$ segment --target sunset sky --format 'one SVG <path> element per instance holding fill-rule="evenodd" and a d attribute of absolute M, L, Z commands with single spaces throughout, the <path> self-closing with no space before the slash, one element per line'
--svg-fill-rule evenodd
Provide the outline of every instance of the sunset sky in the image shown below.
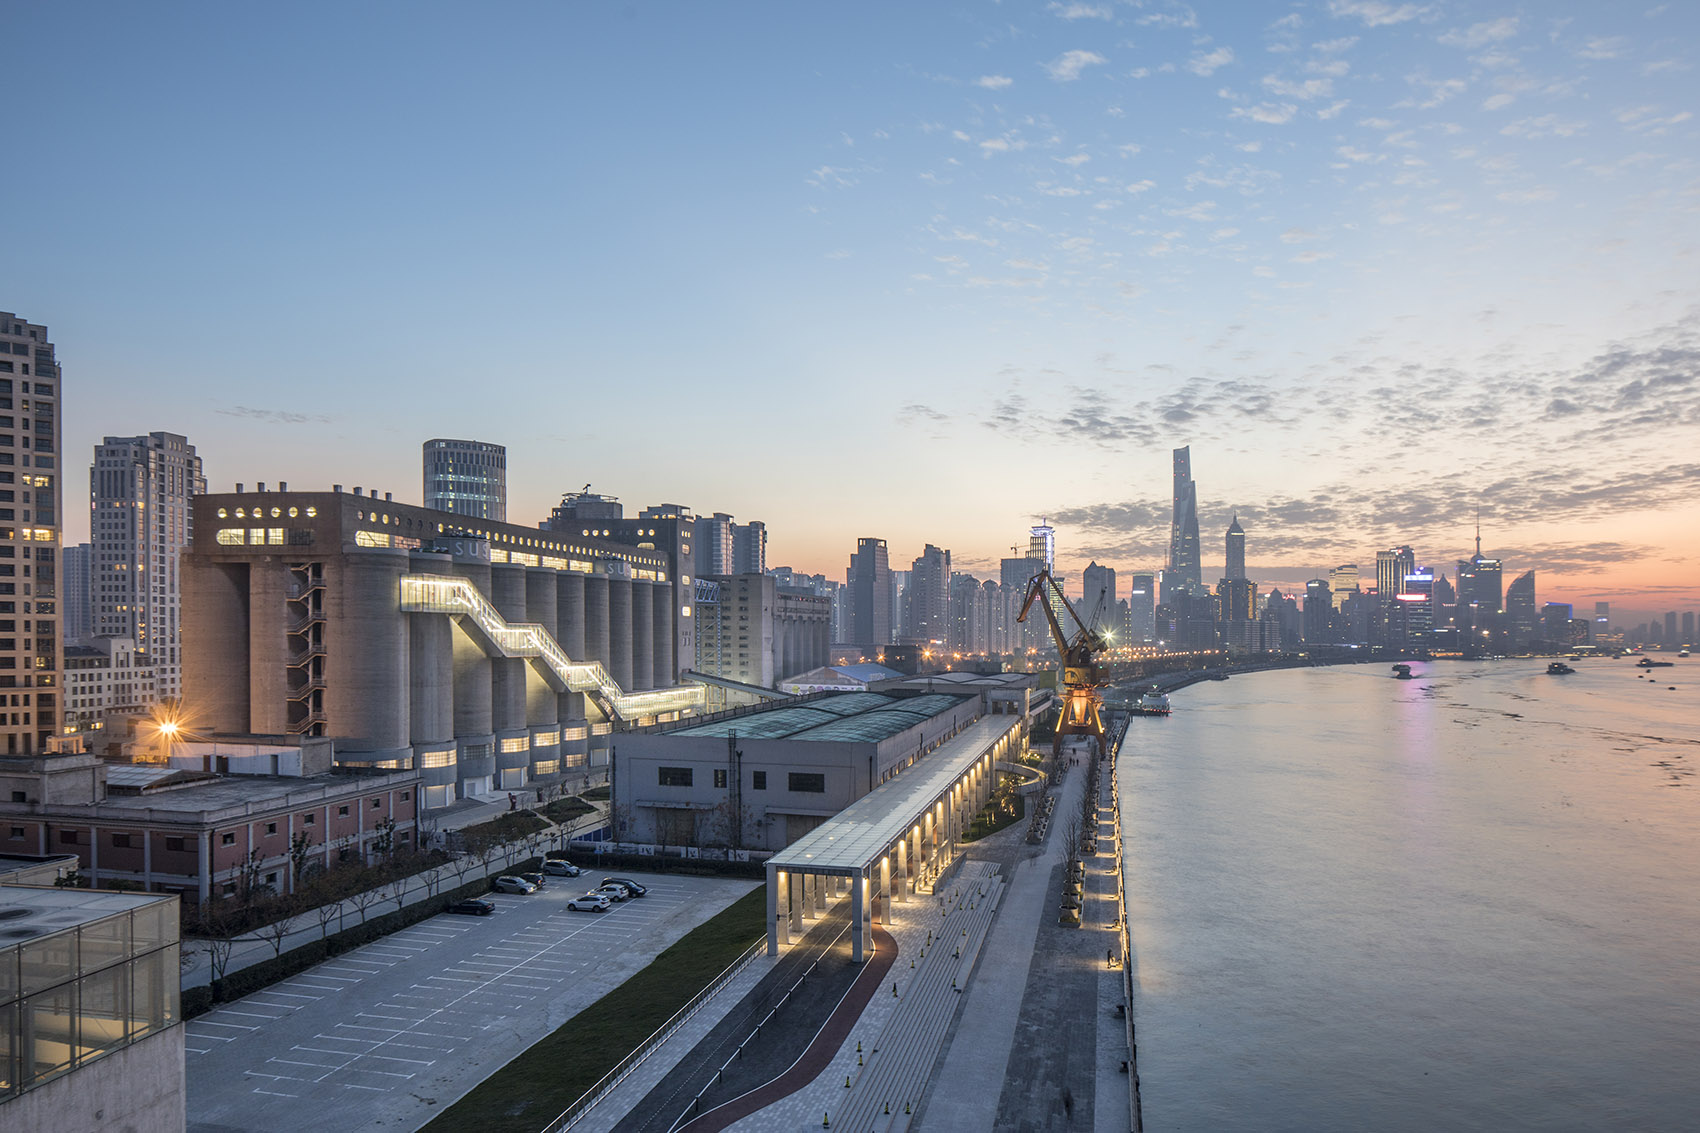
<path fill-rule="evenodd" d="M 1486 551 L 1540 575 L 1540 598 L 1650 611 L 1700 607 L 1700 147 L 1700 4 L 1313 2 L 1307 3 L 973 3 L 25 4 L 8 13 L 7 103 L 14 159 L 0 195 L 9 236 L 0 306 L 50 327 L 64 368 L 68 543 L 87 538 L 81 499 L 91 447 L 105 434 L 181 431 L 200 449 L 214 491 L 256 481 L 373 486 L 418 501 L 420 442 L 439 435 L 507 445 L 511 520 L 533 522 L 586 481 L 635 508 L 664 501 L 768 523 L 771 562 L 842 577 L 857 536 L 885 537 L 899 566 L 931 542 L 951 549 L 958 569 L 992 568 L 1042 515 L 1056 524 L 1062 566 L 1155 570 L 1167 548 L 1170 449 L 1191 444 L 1210 581 L 1220 573 L 1222 529 L 1240 516 L 1253 578 L 1285 587 L 1398 542 L 1450 575 L 1481 513 Z"/>

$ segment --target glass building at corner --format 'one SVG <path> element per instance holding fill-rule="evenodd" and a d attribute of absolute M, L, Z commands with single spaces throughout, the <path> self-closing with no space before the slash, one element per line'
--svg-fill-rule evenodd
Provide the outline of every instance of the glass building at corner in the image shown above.
<path fill-rule="evenodd" d="M 472 440 L 432 439 L 423 444 L 423 505 L 428 509 L 498 522 L 506 521 L 506 458 L 504 446 Z"/>

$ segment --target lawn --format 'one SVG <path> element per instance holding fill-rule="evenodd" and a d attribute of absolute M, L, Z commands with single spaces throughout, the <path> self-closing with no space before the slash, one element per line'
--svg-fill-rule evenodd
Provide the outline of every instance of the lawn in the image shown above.
<path fill-rule="evenodd" d="M 546 818 L 555 823 L 565 823 L 576 817 L 593 812 L 595 808 L 576 796 L 554 800 L 542 807 L 540 813 Z"/>
<path fill-rule="evenodd" d="M 765 931 L 765 888 L 760 886 L 662 952 L 649 966 L 562 1025 L 465 1095 L 423 1127 L 432 1133 L 456 1133 L 473 1128 L 483 1133 L 536 1133 L 554 1120 L 742 953 Z"/>

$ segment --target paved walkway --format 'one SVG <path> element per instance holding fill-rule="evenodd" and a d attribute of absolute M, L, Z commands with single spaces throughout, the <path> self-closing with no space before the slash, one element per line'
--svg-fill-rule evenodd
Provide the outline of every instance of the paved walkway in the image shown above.
<path fill-rule="evenodd" d="M 718 1133 L 744 1118 L 795 1094 L 821 1075 L 840 1052 L 868 1004 L 883 987 L 886 979 L 898 956 L 897 943 L 884 928 L 876 924 L 872 931 L 875 953 L 813 1041 L 792 1066 L 776 1079 L 695 1119 L 683 1127 L 682 1133 Z"/>

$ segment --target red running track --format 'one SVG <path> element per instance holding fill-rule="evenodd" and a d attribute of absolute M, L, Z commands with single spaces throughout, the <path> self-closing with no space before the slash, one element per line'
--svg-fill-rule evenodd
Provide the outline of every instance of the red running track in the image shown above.
<path fill-rule="evenodd" d="M 683 1127 L 678 1133 L 717 1133 L 739 1120 L 805 1087 L 823 1072 L 847 1038 L 860 1015 L 884 981 L 897 956 L 896 940 L 877 924 L 872 927 L 875 954 L 798 1060 L 778 1077 L 701 1115 Z"/>

